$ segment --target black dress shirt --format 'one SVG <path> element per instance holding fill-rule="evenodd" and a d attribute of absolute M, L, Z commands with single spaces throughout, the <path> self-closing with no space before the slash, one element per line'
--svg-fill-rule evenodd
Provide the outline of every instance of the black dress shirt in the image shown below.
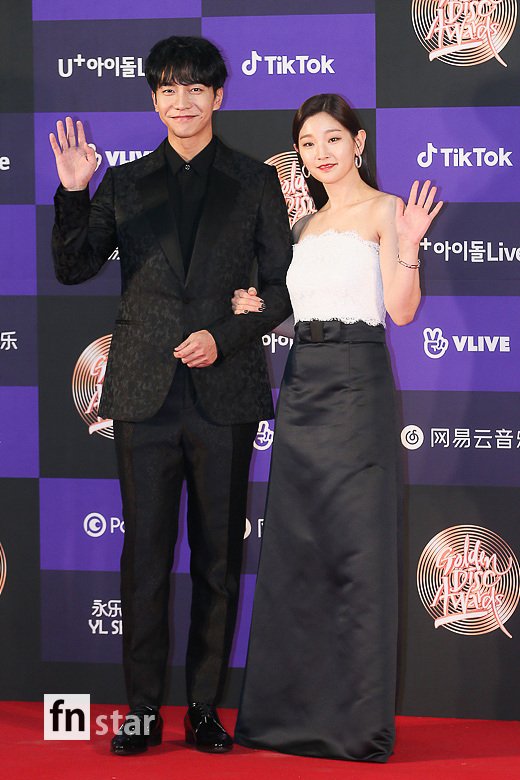
<path fill-rule="evenodd" d="M 215 157 L 216 143 L 213 137 L 209 144 L 191 160 L 186 161 L 176 152 L 166 139 L 165 146 L 165 151 L 167 162 L 168 189 L 170 204 L 176 221 L 182 255 L 186 273 L 189 267 L 199 220 L 201 215 L 207 188 L 209 174 Z"/>

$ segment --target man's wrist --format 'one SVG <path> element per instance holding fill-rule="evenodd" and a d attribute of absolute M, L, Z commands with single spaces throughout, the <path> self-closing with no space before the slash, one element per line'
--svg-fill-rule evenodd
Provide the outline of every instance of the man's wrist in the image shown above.
<path fill-rule="evenodd" d="M 217 357 L 216 358 L 215 363 L 219 363 L 223 358 L 224 356 L 217 340 L 215 336 L 211 330 L 207 329 L 206 330 L 208 333 L 213 339 L 216 349 L 217 353 Z"/>

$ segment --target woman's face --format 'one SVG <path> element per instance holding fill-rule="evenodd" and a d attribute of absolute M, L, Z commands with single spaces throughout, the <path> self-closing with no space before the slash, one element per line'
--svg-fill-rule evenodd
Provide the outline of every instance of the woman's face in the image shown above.
<path fill-rule="evenodd" d="M 354 139 L 349 131 L 333 117 L 324 111 L 308 118 L 303 125 L 300 132 L 298 142 L 298 150 L 304 163 L 311 175 L 324 184 L 331 184 L 339 181 L 353 171 L 357 172 L 354 164 L 355 154 L 363 151 L 365 139 L 365 134 L 362 129 Z"/>

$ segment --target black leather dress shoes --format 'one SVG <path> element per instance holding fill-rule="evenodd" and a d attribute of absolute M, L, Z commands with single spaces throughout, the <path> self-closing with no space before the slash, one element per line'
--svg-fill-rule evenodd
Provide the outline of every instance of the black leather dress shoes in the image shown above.
<path fill-rule="evenodd" d="M 222 725 L 215 708 L 203 703 L 192 703 L 189 707 L 184 720 L 186 742 L 194 746 L 199 750 L 204 752 L 219 753 L 227 752 L 232 749 L 233 741 Z"/>
<path fill-rule="evenodd" d="M 123 724 L 116 735 L 111 740 L 111 752 L 120 755 L 136 755 L 144 752 L 150 747 L 160 745 L 162 741 L 163 721 L 161 716 L 157 710 L 151 707 L 143 707 L 127 713 Z"/>

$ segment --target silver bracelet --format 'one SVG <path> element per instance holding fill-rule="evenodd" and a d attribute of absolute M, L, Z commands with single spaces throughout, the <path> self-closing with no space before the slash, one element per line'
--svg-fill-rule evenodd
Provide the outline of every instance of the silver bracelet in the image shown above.
<path fill-rule="evenodd" d="M 419 269 L 421 264 L 421 261 L 418 257 L 417 262 L 417 264 L 409 264 L 400 259 L 399 254 L 397 257 L 397 262 L 402 265 L 410 269 Z"/>

